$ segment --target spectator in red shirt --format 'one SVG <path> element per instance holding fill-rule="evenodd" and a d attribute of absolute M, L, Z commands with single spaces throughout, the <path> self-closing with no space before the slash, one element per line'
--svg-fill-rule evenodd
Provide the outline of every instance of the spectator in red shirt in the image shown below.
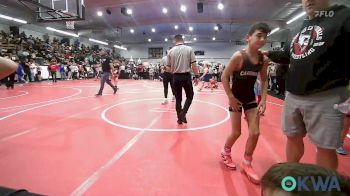
<path fill-rule="evenodd" d="M 56 72 L 57 72 L 59 66 L 57 65 L 57 61 L 54 57 L 51 61 L 50 65 L 49 66 L 49 67 L 52 77 L 53 82 L 57 82 L 56 76 Z"/>

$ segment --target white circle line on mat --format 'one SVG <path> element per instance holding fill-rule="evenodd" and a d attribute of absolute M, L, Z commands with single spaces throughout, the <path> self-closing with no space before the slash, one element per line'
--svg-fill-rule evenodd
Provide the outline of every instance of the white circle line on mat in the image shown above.
<path fill-rule="evenodd" d="M 226 112 L 226 117 L 222 120 L 218 122 L 208 125 L 198 127 L 190 128 L 167 129 L 159 129 L 145 128 L 141 128 L 124 125 L 118 123 L 112 122 L 114 121 L 109 120 L 106 114 L 109 110 L 115 107 L 125 104 L 133 103 L 138 102 L 147 101 L 160 100 L 164 100 L 161 98 L 150 98 L 148 99 L 139 99 L 122 102 L 111 106 L 105 109 L 101 114 L 101 118 L 108 123 L 114 126 L 115 126 L 131 130 L 140 131 L 192 131 L 205 129 L 217 126 L 224 123 L 226 121 L 230 118 L 230 115 L 228 110 L 224 107 L 214 103 L 203 101 L 197 100 L 193 100 L 193 102 L 205 103 L 211 105 L 218 107 Z"/>
<path fill-rule="evenodd" d="M 78 90 L 78 92 L 68 96 L 60 98 L 50 100 L 46 101 L 32 103 L 23 105 L 15 106 L 8 107 L 2 108 L 0 108 L 2 110 L 16 108 L 29 106 L 41 104 L 46 103 L 48 103 L 60 100 L 69 98 L 73 97 L 82 93 L 82 90 L 77 88 L 69 87 L 61 87 L 63 88 L 67 88 L 71 89 Z"/>
<path fill-rule="evenodd" d="M 27 91 L 16 91 L 19 92 L 24 92 L 24 94 L 23 94 L 12 96 L 1 98 L 0 99 L 1 100 L 14 98 L 27 95 L 30 93 Z"/>

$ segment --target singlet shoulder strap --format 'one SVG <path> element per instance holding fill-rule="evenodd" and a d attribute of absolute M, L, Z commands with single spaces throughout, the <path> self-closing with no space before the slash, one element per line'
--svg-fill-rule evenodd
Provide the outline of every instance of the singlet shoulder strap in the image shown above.
<path fill-rule="evenodd" d="M 239 74 L 242 69 L 243 71 L 247 58 L 248 60 L 248 57 L 245 51 L 243 49 L 239 51 L 242 55 L 242 59 L 240 63 L 240 69 L 238 70 L 233 71 L 232 76 L 233 76 L 233 80 L 235 80 L 238 76 L 239 78 Z"/>
<path fill-rule="evenodd" d="M 242 53 L 243 61 L 243 65 L 246 61 L 247 63 L 247 60 L 249 60 L 249 58 L 246 52 L 244 51 L 246 50 L 241 49 L 243 50 L 240 50 L 241 55 Z"/>

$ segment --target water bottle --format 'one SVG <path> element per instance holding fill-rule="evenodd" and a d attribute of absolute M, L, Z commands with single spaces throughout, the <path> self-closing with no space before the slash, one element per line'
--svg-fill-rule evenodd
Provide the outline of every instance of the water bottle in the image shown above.
<path fill-rule="evenodd" d="M 345 103 L 335 104 L 334 105 L 334 109 L 335 109 L 341 112 L 342 113 L 346 114 L 350 114 L 350 104 L 347 102 L 343 102 Z"/>

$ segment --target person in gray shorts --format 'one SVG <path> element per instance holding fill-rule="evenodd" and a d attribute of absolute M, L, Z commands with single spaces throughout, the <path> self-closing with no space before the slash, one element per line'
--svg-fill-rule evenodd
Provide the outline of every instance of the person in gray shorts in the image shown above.
<path fill-rule="evenodd" d="M 326 167 L 334 169 L 338 168 L 338 159 L 335 151 L 341 144 L 341 132 L 343 124 L 344 114 L 334 109 L 333 105 L 339 103 L 350 101 L 347 86 L 349 82 L 350 74 L 350 67 L 348 61 L 344 59 L 349 53 L 342 48 L 350 46 L 350 9 L 344 6 L 335 5 L 330 7 L 330 0 L 302 0 L 303 7 L 308 16 L 297 33 L 293 34 L 293 38 L 285 44 L 283 51 L 270 51 L 265 53 L 273 62 L 290 64 L 288 70 L 286 77 L 286 96 L 282 119 L 282 128 L 284 133 L 287 137 L 286 154 L 288 162 L 299 162 L 304 153 L 304 148 L 303 137 L 307 135 L 311 142 L 317 146 L 316 157 L 316 164 Z M 332 13 L 332 18 L 327 14 L 320 14 L 325 12 Z"/>

